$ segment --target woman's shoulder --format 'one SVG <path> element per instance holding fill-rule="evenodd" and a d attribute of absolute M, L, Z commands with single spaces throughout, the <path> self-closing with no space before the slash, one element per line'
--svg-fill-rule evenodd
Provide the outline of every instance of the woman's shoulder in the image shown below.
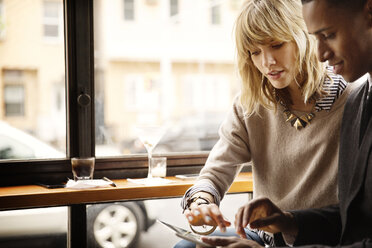
<path fill-rule="evenodd" d="M 276 111 L 273 110 L 275 109 L 269 109 L 265 107 L 260 104 L 258 104 L 254 110 L 254 111 L 250 112 L 246 111 L 242 103 L 241 102 L 241 93 L 239 93 L 235 95 L 230 113 L 230 115 L 228 115 L 228 119 L 230 119 L 232 115 L 237 117 L 241 120 L 249 123 L 251 119 L 255 119 L 257 118 L 262 120 L 263 116 L 269 115 Z"/>

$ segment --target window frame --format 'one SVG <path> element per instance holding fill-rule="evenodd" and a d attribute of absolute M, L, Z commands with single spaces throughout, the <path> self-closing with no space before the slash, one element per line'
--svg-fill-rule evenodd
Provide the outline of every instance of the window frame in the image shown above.
<path fill-rule="evenodd" d="M 58 183 L 72 177 L 71 167 L 69 158 L 77 156 L 95 156 L 95 134 L 94 103 L 94 64 L 93 13 L 93 0 L 64 0 L 63 4 L 65 43 L 65 68 L 66 80 L 65 84 L 66 110 L 66 158 L 62 159 L 0 160 L 0 186 L 26 185 L 40 183 Z M 94 177 L 99 178 L 104 176 L 114 179 L 131 177 L 132 178 L 147 177 L 147 155 L 131 155 L 127 156 L 104 158 L 96 158 Z M 208 157 L 209 152 L 194 152 L 190 153 L 164 154 L 167 158 L 167 175 L 172 176 L 185 173 L 198 173 Z M 89 99 L 91 104 L 80 106 L 77 98 L 84 100 Z"/>

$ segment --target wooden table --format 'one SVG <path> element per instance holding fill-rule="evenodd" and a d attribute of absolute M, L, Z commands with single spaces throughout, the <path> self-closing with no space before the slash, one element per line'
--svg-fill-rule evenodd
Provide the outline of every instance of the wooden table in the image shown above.
<path fill-rule="evenodd" d="M 48 189 L 41 186 L 35 185 L 0 187 L 0 210 L 6 210 L 38 207 L 69 206 L 69 226 L 68 239 L 69 247 L 74 248 L 78 248 L 86 247 L 86 238 L 86 204 L 120 201 L 158 198 L 179 197 L 183 195 L 188 188 L 195 183 L 193 179 L 182 180 L 174 177 L 166 177 L 174 182 L 169 184 L 156 186 L 149 186 L 141 185 L 129 182 L 125 179 L 117 180 L 113 180 L 118 187 L 111 187 L 88 189 L 81 190 L 61 188 L 57 189 Z M 253 192 L 253 180 L 250 172 L 240 173 L 233 183 L 228 192 L 233 193 Z"/>

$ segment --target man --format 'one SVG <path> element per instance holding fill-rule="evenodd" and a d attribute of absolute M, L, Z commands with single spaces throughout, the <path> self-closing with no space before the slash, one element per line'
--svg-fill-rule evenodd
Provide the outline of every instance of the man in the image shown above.
<path fill-rule="evenodd" d="M 312 209 L 287 212 L 280 210 L 268 199 L 257 199 L 242 207 L 236 216 L 235 225 L 238 230 L 248 224 L 253 228 L 260 228 L 275 234 L 275 239 L 278 245 L 284 245 L 282 237 L 286 243 L 297 246 L 302 245 L 316 244 L 316 246 L 372 247 L 372 105 L 372 85 L 371 81 L 372 69 L 372 0 L 303 0 L 303 14 L 309 33 L 314 35 L 318 40 L 318 53 L 320 61 L 326 61 L 333 66 L 336 73 L 343 75 L 347 81 L 354 81 L 368 72 L 368 80 L 351 94 L 345 107 L 341 134 L 339 164 L 339 198 L 340 202 L 338 205 L 320 209 Z M 253 241 L 230 237 L 204 237 L 203 241 L 210 244 L 227 247 L 260 247 Z"/>

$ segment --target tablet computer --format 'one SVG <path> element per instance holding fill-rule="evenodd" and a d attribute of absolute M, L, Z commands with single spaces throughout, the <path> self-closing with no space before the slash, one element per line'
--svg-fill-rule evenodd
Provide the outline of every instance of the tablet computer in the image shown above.
<path fill-rule="evenodd" d="M 214 247 L 210 245 L 206 243 L 205 243 L 201 240 L 201 236 L 193 233 L 192 232 L 170 224 L 165 222 L 158 219 L 156 220 L 169 228 L 175 232 L 176 236 L 202 246 L 205 247 Z"/>

